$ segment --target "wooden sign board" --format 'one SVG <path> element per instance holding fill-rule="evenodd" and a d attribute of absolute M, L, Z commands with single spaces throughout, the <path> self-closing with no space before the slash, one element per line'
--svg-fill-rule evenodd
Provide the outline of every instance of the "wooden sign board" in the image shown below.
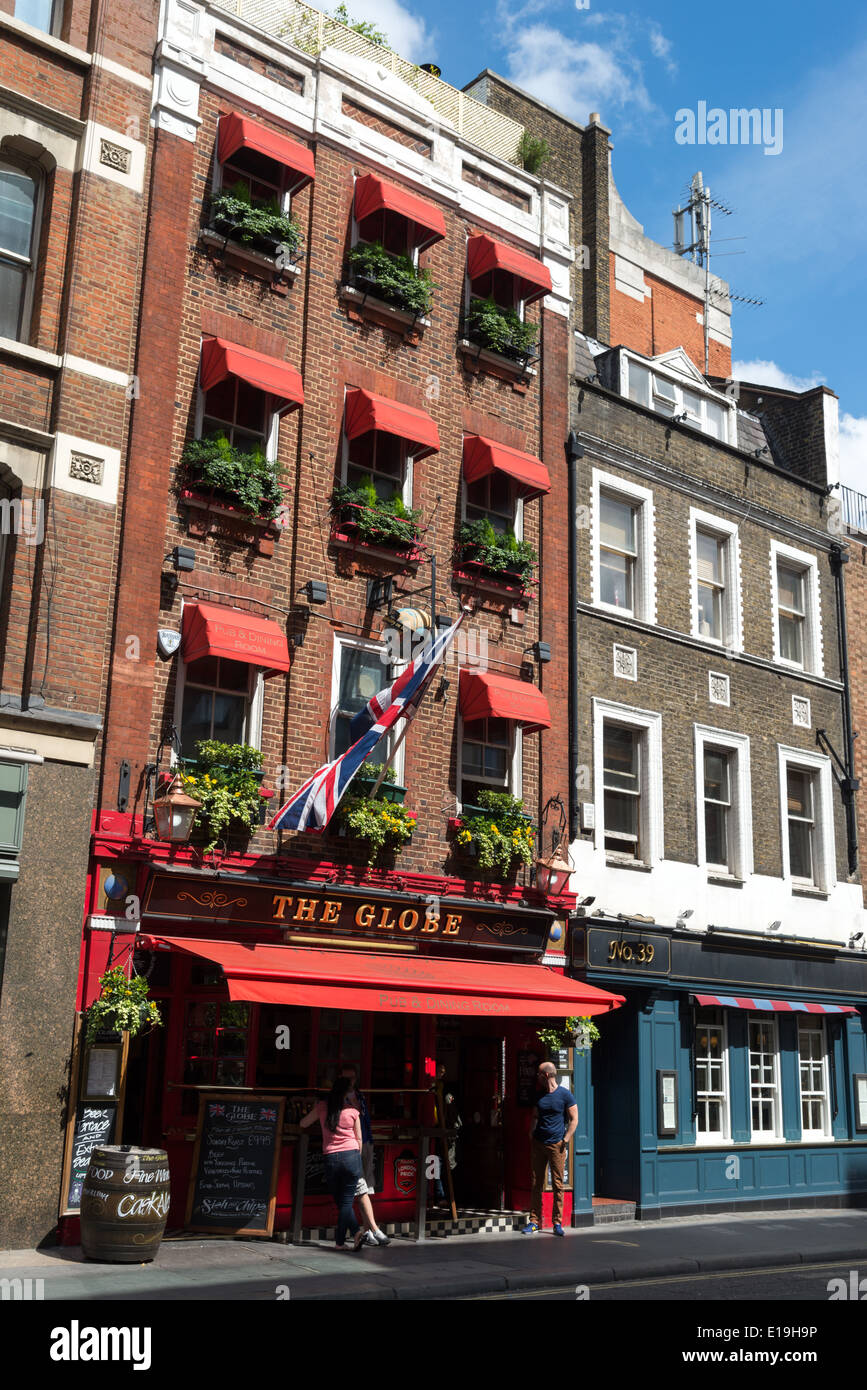
<path fill-rule="evenodd" d="M 77 1215 L 80 1210 L 81 1189 L 89 1164 L 92 1150 L 95 1146 L 119 1142 L 123 1117 L 124 1091 L 129 1034 L 124 1033 L 122 1043 L 86 1048 L 83 1041 L 84 1025 L 82 1013 L 77 1013 L 75 1022 L 61 1187 L 61 1215 Z"/>
<path fill-rule="evenodd" d="M 273 1232 L 285 1099 L 262 1093 L 235 1099 L 222 1092 L 201 1095 L 185 1222 L 188 1230 L 235 1235 L 270 1236 Z"/>

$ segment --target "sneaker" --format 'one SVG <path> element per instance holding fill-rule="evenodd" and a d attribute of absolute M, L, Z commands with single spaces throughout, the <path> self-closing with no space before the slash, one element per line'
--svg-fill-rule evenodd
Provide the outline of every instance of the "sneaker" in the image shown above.
<path fill-rule="evenodd" d="M 390 1239 L 382 1230 L 378 1230 L 372 1233 L 374 1243 L 378 1246 L 384 1247 L 390 1245 Z"/>
<path fill-rule="evenodd" d="M 521 1233 L 526 1234 L 538 1233 L 540 1228 L 536 1223 L 530 1222 L 523 1228 Z"/>
<path fill-rule="evenodd" d="M 365 1247 L 371 1248 L 376 1248 L 378 1244 L 372 1232 L 366 1231 L 363 1243 Z"/>
<path fill-rule="evenodd" d="M 555 1223 L 553 1227 L 553 1232 L 555 1236 L 563 1237 L 565 1233 L 561 1223 Z"/>

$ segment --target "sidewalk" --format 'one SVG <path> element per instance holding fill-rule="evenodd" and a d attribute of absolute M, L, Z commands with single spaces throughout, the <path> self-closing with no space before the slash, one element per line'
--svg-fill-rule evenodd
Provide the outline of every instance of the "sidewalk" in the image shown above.
<path fill-rule="evenodd" d="M 650 1224 L 628 1223 L 569 1231 L 561 1241 L 548 1232 L 533 1235 L 460 1236 L 417 1244 L 396 1238 L 389 1247 L 353 1254 L 322 1245 L 291 1246 L 269 1241 L 174 1238 L 164 1241 L 155 1263 L 139 1265 L 102 1264 L 83 1260 L 78 1247 L 0 1252 L 0 1279 L 43 1279 L 46 1301 L 200 1300 L 304 1300 L 431 1299 L 600 1283 L 637 1278 L 829 1261 L 867 1262 L 867 1211 L 829 1209 L 806 1212 L 762 1213 L 719 1218 L 677 1218 Z"/>

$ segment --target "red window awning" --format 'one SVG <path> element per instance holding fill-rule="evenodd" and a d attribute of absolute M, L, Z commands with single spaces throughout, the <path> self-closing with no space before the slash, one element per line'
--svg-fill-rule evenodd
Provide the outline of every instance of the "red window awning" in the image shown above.
<path fill-rule="evenodd" d="M 414 956 L 380 956 L 375 953 L 165 937 L 154 939 L 217 964 L 225 972 L 230 1000 L 398 1013 L 527 1017 L 593 1016 L 611 1011 L 625 1002 L 624 998 L 537 965 L 493 963 Z"/>
<path fill-rule="evenodd" d="M 312 152 L 305 146 L 254 121 L 233 111 L 221 116 L 219 124 L 217 155 L 219 163 L 223 164 L 241 149 L 249 149 L 275 161 L 292 172 L 291 186 L 294 193 L 315 178 L 315 166 Z"/>
<path fill-rule="evenodd" d="M 796 1012 L 819 1015 L 857 1014 L 858 1010 L 852 1006 L 825 1004 L 795 1000 L 766 999 L 738 996 L 696 994 L 693 999 L 703 1007 L 737 1008 L 757 1012 Z"/>
<path fill-rule="evenodd" d="M 439 451 L 440 443 L 436 422 L 425 411 L 404 405 L 361 389 L 353 389 L 347 392 L 345 407 L 345 431 L 347 439 L 352 440 L 372 430 L 377 430 L 402 438 L 414 447 L 410 450 L 417 460 Z"/>
<path fill-rule="evenodd" d="M 526 501 L 550 491 L 550 478 L 545 465 L 537 458 L 480 436 L 471 435 L 464 438 L 463 453 L 463 471 L 467 483 L 473 483 L 496 471 L 506 474 L 518 483 Z"/>
<path fill-rule="evenodd" d="M 187 663 L 209 656 L 217 656 L 263 668 L 265 678 L 290 670 L 290 662 L 287 637 L 275 621 L 253 614 L 211 603 L 197 602 L 185 604 L 183 615 L 182 656 Z"/>
<path fill-rule="evenodd" d="M 552 281 L 550 271 L 542 262 L 487 235 L 477 235 L 469 238 L 467 263 L 469 279 L 473 281 L 493 270 L 501 270 L 512 274 L 518 282 L 518 298 L 529 304 L 552 291 Z"/>
<path fill-rule="evenodd" d="M 547 699 L 537 687 L 527 682 L 489 671 L 475 671 L 465 667 L 460 670 L 460 709 L 464 721 L 493 717 L 506 719 L 521 724 L 526 732 L 535 732 L 552 726 Z"/>
<path fill-rule="evenodd" d="M 371 174 L 365 174 L 357 180 L 355 186 L 355 220 L 359 222 L 379 211 L 386 210 L 399 214 L 411 224 L 411 238 L 413 245 L 422 250 L 435 242 L 446 238 L 446 229 L 443 214 L 438 207 L 398 186 Z"/>
<path fill-rule="evenodd" d="M 220 338 L 206 339 L 202 346 L 200 380 L 201 390 L 207 391 L 219 384 L 229 375 L 235 376 L 284 402 L 280 414 L 304 404 L 302 377 L 295 367 L 284 361 L 229 342 Z"/>

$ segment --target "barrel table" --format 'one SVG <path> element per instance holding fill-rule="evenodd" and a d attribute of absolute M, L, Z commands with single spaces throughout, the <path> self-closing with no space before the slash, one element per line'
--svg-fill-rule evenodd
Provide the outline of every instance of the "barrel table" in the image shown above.
<path fill-rule="evenodd" d="M 170 1205 L 170 1176 L 167 1152 L 161 1149 L 123 1145 L 94 1147 L 82 1189 L 80 1215 L 82 1250 L 86 1258 L 107 1262 L 134 1263 L 152 1261 L 156 1256 L 165 1227 Z"/>

